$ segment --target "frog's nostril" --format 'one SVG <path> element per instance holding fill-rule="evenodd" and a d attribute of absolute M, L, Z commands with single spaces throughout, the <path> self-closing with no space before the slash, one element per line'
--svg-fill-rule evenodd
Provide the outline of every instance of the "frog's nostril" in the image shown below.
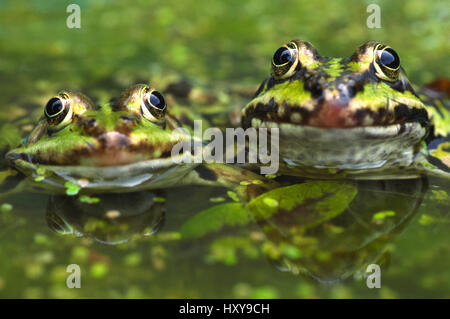
<path fill-rule="evenodd" d="M 115 128 L 116 131 L 121 133 L 127 135 L 131 132 L 136 125 L 138 121 L 137 117 L 121 116 L 120 119 Z"/>
<path fill-rule="evenodd" d="M 121 116 L 120 118 L 124 124 L 131 124 L 135 123 L 136 120 L 133 118 L 125 116 Z"/>
<path fill-rule="evenodd" d="M 85 121 L 83 121 L 83 127 L 85 134 L 89 135 L 90 136 L 97 136 L 103 133 L 103 129 L 98 125 L 96 120 L 94 119 L 88 119 Z"/>
<path fill-rule="evenodd" d="M 318 84 L 315 84 L 308 87 L 305 84 L 305 88 L 310 91 L 313 98 L 318 98 L 323 95 L 323 90 L 322 86 Z"/>
<path fill-rule="evenodd" d="M 349 99 L 354 97 L 358 92 L 364 90 L 363 83 L 352 78 L 345 78 L 344 80 L 337 85 L 337 87 L 340 92 L 341 96 Z"/>
<path fill-rule="evenodd" d="M 89 133 L 95 129 L 97 125 L 97 123 L 95 119 L 90 119 L 83 122 L 83 124 L 84 130 Z"/>

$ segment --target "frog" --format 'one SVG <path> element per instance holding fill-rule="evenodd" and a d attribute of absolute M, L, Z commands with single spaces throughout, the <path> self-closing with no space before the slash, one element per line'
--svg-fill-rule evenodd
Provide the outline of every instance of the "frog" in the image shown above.
<path fill-rule="evenodd" d="M 279 137 L 280 174 L 318 178 L 384 179 L 415 178 L 424 175 L 450 179 L 450 105 L 448 101 L 448 79 L 441 79 L 441 85 L 435 85 L 422 94 L 415 91 L 400 62 L 400 57 L 394 49 L 380 41 L 369 41 L 363 44 L 350 57 L 336 58 L 322 56 L 311 43 L 301 40 L 292 40 L 276 50 L 272 58 L 270 77 L 265 78 L 252 98 L 241 110 L 241 126 L 245 129 L 278 129 Z"/>
<path fill-rule="evenodd" d="M 96 104 L 83 93 L 65 90 L 50 98 L 45 105 L 42 117 L 28 136 L 22 140 L 21 145 L 8 151 L 5 156 L 6 161 L 11 169 L 3 172 L 1 177 L 3 184 L 9 185 L 8 190 L 18 191 L 22 189 L 29 189 L 46 193 L 87 194 L 131 192 L 189 185 L 223 186 L 245 197 L 249 185 L 255 185 L 254 189 L 269 187 L 270 183 L 266 183 L 263 177 L 247 170 L 220 163 L 203 163 L 195 160 L 196 151 L 192 146 L 197 139 L 184 131 L 175 131 L 184 124 L 169 112 L 164 95 L 148 84 L 135 84 L 126 89 L 118 98 L 114 98 L 107 102 Z M 187 143 L 189 148 L 181 148 L 181 152 L 173 153 L 174 147 Z M 202 141 L 196 141 L 201 145 Z"/>

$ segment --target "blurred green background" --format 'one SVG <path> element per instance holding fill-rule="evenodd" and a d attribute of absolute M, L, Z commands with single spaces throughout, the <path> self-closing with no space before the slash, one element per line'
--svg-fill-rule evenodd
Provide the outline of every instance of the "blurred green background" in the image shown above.
<path fill-rule="evenodd" d="M 367 40 L 380 40 L 393 47 L 399 54 L 404 68 L 414 84 L 421 85 L 435 78 L 449 75 L 449 2 L 416 0 L 400 1 L 313 1 L 231 0 L 225 1 L 203 0 L 129 1 L 36 0 L 22 1 L 0 0 L 0 120 L 14 119 L 15 107 L 34 100 L 42 103 L 61 88 L 80 90 L 87 94 L 96 90 L 106 90 L 114 95 L 137 79 L 147 79 L 154 73 L 175 72 L 214 87 L 215 83 L 257 85 L 268 74 L 273 53 L 281 44 L 295 38 L 309 41 L 325 56 L 348 56 Z M 59 236 L 49 231 L 44 220 L 46 197 L 28 194 L 10 199 L 15 210 L 0 213 L 0 297 L 9 297 L 286 297 L 297 298 L 332 297 L 449 297 L 448 247 L 448 224 L 440 225 L 432 231 L 414 220 L 406 233 L 396 242 L 394 260 L 382 290 L 368 290 L 361 282 L 323 287 L 271 268 L 260 256 L 241 256 L 237 264 L 228 265 L 220 260 L 214 264 L 204 262 L 199 253 L 187 254 L 183 246 L 169 250 L 163 240 L 143 240 L 119 247 L 102 246 L 86 239 Z M 64 267 L 71 262 L 79 263 L 88 273 L 82 289 L 67 289 L 63 284 L 67 275 Z M 381 29 L 369 29 L 366 25 L 367 5 L 375 2 L 381 6 Z M 66 8 L 71 2 L 81 6 L 81 29 L 68 29 Z M 186 216 L 181 206 L 174 203 L 167 231 Z M 203 197 L 199 196 L 182 206 L 193 207 Z M 420 274 L 416 281 L 410 274 Z"/>
<path fill-rule="evenodd" d="M 418 85 L 449 73 L 448 63 L 450 19 L 448 1 L 351 1 L 283 1 L 239 0 L 217 1 L 212 0 L 164 1 L 76 1 L 81 6 L 81 29 L 66 28 L 66 7 L 74 1 L 46 0 L 13 1 L 1 0 L 0 5 L 0 70 L 3 89 L 8 86 L 8 92 L 22 90 L 24 86 L 84 88 L 96 85 L 104 86 L 115 81 L 126 85 L 137 74 L 148 77 L 153 72 L 175 71 L 189 77 L 210 82 L 243 82 L 257 84 L 268 74 L 272 54 L 280 45 L 294 38 L 304 39 L 314 44 L 323 56 L 350 56 L 361 44 L 369 40 L 381 40 L 396 49 L 411 80 Z M 376 2 L 381 8 L 381 29 L 369 29 L 366 25 L 367 5 Z"/>

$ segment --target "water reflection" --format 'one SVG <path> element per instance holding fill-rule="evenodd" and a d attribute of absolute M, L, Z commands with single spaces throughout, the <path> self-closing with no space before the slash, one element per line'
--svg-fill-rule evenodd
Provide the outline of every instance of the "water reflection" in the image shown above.
<path fill-rule="evenodd" d="M 161 191 L 144 191 L 133 193 L 115 193 L 92 196 L 81 201 L 79 197 L 72 197 L 60 195 L 54 195 L 49 198 L 46 215 L 46 220 L 50 229 L 61 234 L 72 234 L 79 237 L 88 236 L 103 244 L 115 245 L 126 242 L 134 237 L 154 235 L 162 226 L 165 216 L 165 193 Z"/>
<path fill-rule="evenodd" d="M 321 282 L 330 283 L 341 281 L 364 269 L 371 263 L 380 263 L 387 257 L 389 244 L 406 228 L 420 206 L 428 187 L 426 178 L 410 180 L 362 181 L 308 181 L 296 184 L 289 180 L 289 184 L 256 196 L 247 203 L 228 202 L 218 204 L 184 219 L 183 224 L 179 226 L 181 245 L 186 244 L 199 250 L 206 245 L 212 246 L 221 236 L 230 237 L 230 233 L 254 237 L 255 226 L 260 232 L 263 239 L 258 241 L 249 240 L 271 263 L 278 270 L 311 277 Z M 166 193 L 161 191 L 147 191 L 143 192 L 92 196 L 89 201 L 80 201 L 80 197 L 51 196 L 48 202 L 46 219 L 49 227 L 58 233 L 90 237 L 101 243 L 112 245 L 126 242 L 131 239 L 154 235 L 161 229 L 166 213 Z M 98 197 L 98 203 L 91 201 Z"/>
<path fill-rule="evenodd" d="M 427 181 L 423 179 L 410 180 L 365 181 L 351 182 L 342 182 L 335 188 L 320 182 L 311 182 L 305 191 L 316 186 L 324 192 L 318 196 L 306 196 L 286 210 L 286 199 L 282 195 L 275 199 L 280 203 L 275 214 L 264 218 L 257 208 L 251 210 L 260 228 L 266 237 L 267 256 L 279 270 L 311 276 L 319 281 L 328 283 L 342 280 L 365 268 L 368 264 L 382 262 L 385 256 L 387 246 L 404 230 L 418 210 L 427 189 Z M 337 208 L 333 203 L 343 204 L 342 209 Z"/>

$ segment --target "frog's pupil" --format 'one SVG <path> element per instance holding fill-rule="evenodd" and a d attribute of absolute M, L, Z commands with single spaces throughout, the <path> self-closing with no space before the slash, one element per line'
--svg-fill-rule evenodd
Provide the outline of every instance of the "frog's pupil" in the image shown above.
<path fill-rule="evenodd" d="M 61 100 L 60 99 L 55 97 L 49 100 L 46 106 L 46 113 L 51 116 L 58 114 L 63 108 L 63 104 Z"/>
<path fill-rule="evenodd" d="M 384 65 L 392 69 L 396 69 L 398 68 L 400 64 L 400 60 L 397 54 L 393 49 L 388 48 L 384 50 L 383 51 L 381 55 L 381 61 L 383 64 Z"/>
<path fill-rule="evenodd" d="M 293 58 L 291 52 L 288 48 L 284 47 L 280 47 L 275 53 L 273 59 L 275 64 L 277 65 L 281 65 L 286 63 L 293 60 L 291 59 Z"/>
<path fill-rule="evenodd" d="M 163 97 L 159 92 L 155 91 L 153 91 L 150 95 L 149 100 L 150 98 L 150 103 L 157 108 L 162 110 L 163 109 L 165 108 L 165 101 Z"/>

